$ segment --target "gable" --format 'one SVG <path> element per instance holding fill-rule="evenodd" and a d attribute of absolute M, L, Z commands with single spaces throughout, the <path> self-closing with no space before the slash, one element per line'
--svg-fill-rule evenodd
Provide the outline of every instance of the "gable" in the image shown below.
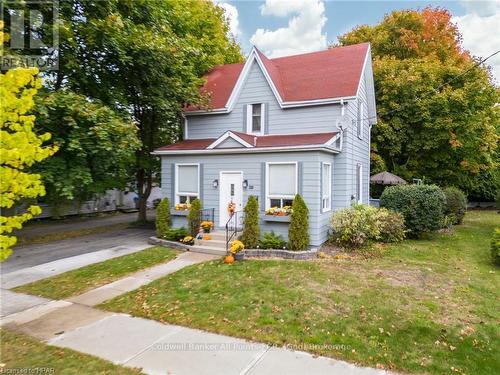
<path fill-rule="evenodd" d="M 214 147 L 215 148 L 219 149 L 220 148 L 245 148 L 245 146 L 235 140 L 236 139 L 230 138 L 228 138 L 226 139 Z"/>

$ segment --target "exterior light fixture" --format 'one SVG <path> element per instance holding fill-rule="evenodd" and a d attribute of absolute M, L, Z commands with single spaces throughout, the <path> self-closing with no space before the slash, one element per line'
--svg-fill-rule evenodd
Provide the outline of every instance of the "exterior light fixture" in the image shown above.
<path fill-rule="evenodd" d="M 249 184 L 248 185 L 248 180 L 245 179 L 243 182 L 243 188 L 246 189 L 248 188 Z"/>
<path fill-rule="evenodd" d="M 214 179 L 216 180 L 213 180 L 212 185 L 214 189 L 217 189 L 219 184 L 219 183 L 218 179 Z"/>

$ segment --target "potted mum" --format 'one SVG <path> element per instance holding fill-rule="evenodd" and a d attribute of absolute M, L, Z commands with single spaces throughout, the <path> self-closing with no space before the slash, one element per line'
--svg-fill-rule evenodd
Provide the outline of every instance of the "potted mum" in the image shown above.
<path fill-rule="evenodd" d="M 231 254 L 236 260 L 239 260 L 243 259 L 243 253 L 239 253 L 243 250 L 244 250 L 244 246 L 243 242 L 239 241 L 240 240 L 236 240 L 232 242 L 229 250 Z"/>
<path fill-rule="evenodd" d="M 204 233 L 210 233 L 211 229 L 213 229 L 214 225 L 215 224 L 211 221 L 203 221 L 200 223 L 200 227 L 202 228 Z"/>
<path fill-rule="evenodd" d="M 187 245 L 191 245 L 190 246 L 194 245 L 195 241 L 194 237 L 190 236 L 187 236 L 182 239 L 179 241 Z"/>

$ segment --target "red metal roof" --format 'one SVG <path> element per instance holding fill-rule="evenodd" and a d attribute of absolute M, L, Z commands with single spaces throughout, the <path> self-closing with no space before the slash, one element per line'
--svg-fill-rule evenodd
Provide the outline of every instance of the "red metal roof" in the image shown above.
<path fill-rule="evenodd" d="M 347 46 L 334 48 L 323 51 L 309 53 L 272 59 L 268 59 L 263 53 L 256 50 L 278 92 L 284 102 L 313 100 L 346 97 L 355 96 L 359 83 L 369 45 L 368 43 Z M 209 94 L 211 98 L 211 109 L 217 109 L 224 108 L 243 68 L 243 63 L 215 67 L 205 76 L 206 82 L 201 91 Z M 195 107 L 189 107 L 185 110 L 195 110 Z"/>
<path fill-rule="evenodd" d="M 256 136 L 249 134 L 233 131 L 231 132 L 254 146 L 254 139 L 256 138 L 255 148 L 278 147 L 305 146 L 316 146 L 323 145 L 337 134 L 336 132 L 305 134 L 281 135 L 274 135 Z M 186 140 L 177 143 L 159 148 L 155 151 L 179 151 L 183 150 L 187 151 L 200 150 L 204 150 L 218 138 L 212 139 Z"/>

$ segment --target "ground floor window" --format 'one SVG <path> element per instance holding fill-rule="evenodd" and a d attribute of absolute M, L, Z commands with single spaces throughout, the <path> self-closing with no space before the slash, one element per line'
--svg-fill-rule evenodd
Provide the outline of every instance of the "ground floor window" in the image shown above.
<path fill-rule="evenodd" d="M 266 202 L 267 207 L 277 207 L 282 208 L 286 206 L 291 206 L 294 198 L 297 193 L 298 184 L 297 179 L 298 179 L 297 172 L 297 162 L 284 162 L 282 163 L 267 163 L 266 178 Z"/>
<path fill-rule="evenodd" d="M 186 203 L 190 203 L 199 196 L 199 164 L 177 164 L 176 167 L 175 180 L 176 192 L 175 196 L 176 204 L 178 203 L 182 204 Z"/>
<path fill-rule="evenodd" d="M 325 212 L 331 210 L 331 188 L 332 182 L 331 163 L 323 163 L 322 166 L 322 211 Z"/>

